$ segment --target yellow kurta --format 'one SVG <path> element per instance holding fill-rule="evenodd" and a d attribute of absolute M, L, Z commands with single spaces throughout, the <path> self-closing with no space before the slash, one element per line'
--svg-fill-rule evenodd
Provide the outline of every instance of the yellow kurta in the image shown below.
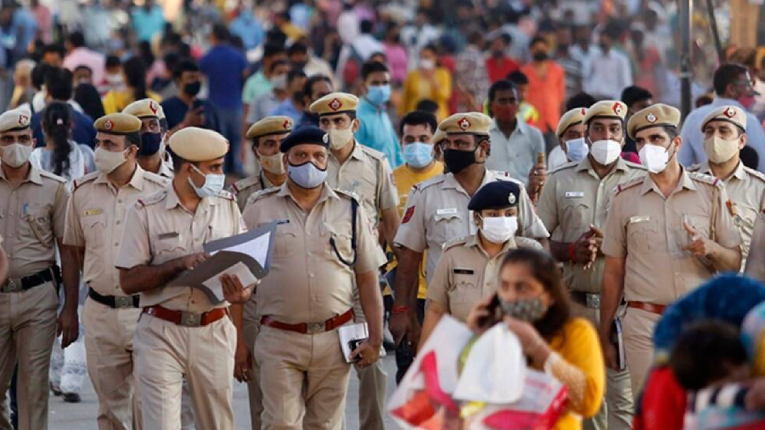
<path fill-rule="evenodd" d="M 423 100 L 428 99 L 437 103 L 439 107 L 437 113 L 439 121 L 446 119 L 449 115 L 448 102 L 452 94 L 452 79 L 451 75 L 447 69 L 439 67 L 434 70 L 434 83 L 431 83 L 422 73 L 419 69 L 412 70 L 408 75 L 404 84 L 403 92 L 399 109 L 399 114 L 402 116 L 407 113 L 415 110 L 418 103 Z"/>
<path fill-rule="evenodd" d="M 104 108 L 105 114 L 119 113 L 128 105 L 134 101 L 134 96 L 132 91 L 108 91 L 102 99 L 102 103 Z M 162 97 L 158 94 L 147 90 L 146 92 L 147 96 L 158 103 L 162 102 Z"/>

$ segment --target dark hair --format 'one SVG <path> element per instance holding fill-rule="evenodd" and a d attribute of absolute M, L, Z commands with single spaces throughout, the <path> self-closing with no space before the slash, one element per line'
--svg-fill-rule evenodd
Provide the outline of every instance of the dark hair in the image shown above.
<path fill-rule="evenodd" d="M 361 71 L 362 79 L 365 81 L 370 74 L 379 72 L 388 73 L 389 71 L 388 67 L 384 64 L 380 62 L 374 61 L 371 61 L 363 63 Z"/>
<path fill-rule="evenodd" d="M 529 47 L 533 47 L 534 45 L 538 43 L 542 43 L 546 45 L 547 46 L 549 46 L 548 40 L 541 36 L 536 36 L 530 41 L 529 46 Z"/>
<path fill-rule="evenodd" d="M 298 42 L 296 42 L 289 46 L 288 50 L 287 48 L 287 54 L 289 58 L 295 54 L 307 54 L 308 52 L 308 48 L 305 44 Z"/>
<path fill-rule="evenodd" d="M 529 80 L 525 74 L 519 70 L 511 72 L 506 76 L 506 80 L 516 85 L 525 85 L 529 84 Z"/>
<path fill-rule="evenodd" d="M 66 40 L 72 45 L 76 48 L 83 47 L 84 47 L 86 43 L 85 40 L 83 33 L 79 31 L 74 31 L 67 36 Z"/>
<path fill-rule="evenodd" d="M 186 58 L 178 62 L 176 66 L 173 70 L 173 78 L 177 80 L 181 78 L 184 72 L 199 72 L 199 67 L 196 61 L 190 58 Z"/>
<path fill-rule="evenodd" d="M 292 83 L 294 80 L 302 78 L 306 78 L 306 74 L 301 70 L 297 70 L 293 69 L 294 70 L 290 70 L 287 76 L 287 80 L 288 84 Z"/>
<path fill-rule="evenodd" d="M 41 125 L 48 143 L 52 143 L 54 146 L 52 157 L 53 163 L 53 173 L 60 176 L 69 170 L 70 164 L 69 156 L 73 149 L 69 140 L 71 136 L 71 120 L 72 115 L 71 108 L 67 103 L 55 101 L 48 104 L 42 113 Z"/>
<path fill-rule="evenodd" d="M 741 150 L 739 154 L 741 161 L 745 166 L 754 170 L 758 170 L 759 160 L 759 155 L 756 150 L 749 145 L 745 145 Z"/>
<path fill-rule="evenodd" d="M 624 89 L 621 94 L 621 99 L 628 107 L 635 103 L 654 98 L 651 92 L 641 87 L 637 86 L 629 86 Z"/>
<path fill-rule="evenodd" d="M 284 46 L 287 40 L 287 35 L 283 32 L 276 26 L 272 27 L 266 34 L 266 44 L 275 44 L 282 47 Z"/>
<path fill-rule="evenodd" d="M 685 329 L 674 344 L 670 358 L 670 366 L 680 385 L 687 390 L 699 390 L 728 376 L 729 366 L 743 365 L 748 363 L 747 353 L 740 339 L 737 328 L 729 323 L 718 320 L 708 320 L 695 323 Z"/>
<path fill-rule="evenodd" d="M 467 39 L 468 43 L 476 45 L 480 43 L 484 42 L 485 38 L 483 34 L 480 30 L 474 29 L 470 31 L 470 32 Z"/>
<path fill-rule="evenodd" d="M 150 41 L 140 41 L 138 48 L 138 56 L 143 60 L 145 67 L 149 67 L 155 62 L 155 57 L 152 51 Z"/>
<path fill-rule="evenodd" d="M 417 104 L 415 108 L 416 111 L 419 111 L 433 114 L 434 116 L 438 112 L 439 106 L 436 102 L 430 99 L 421 99 Z"/>
<path fill-rule="evenodd" d="M 566 104 L 566 111 L 578 108 L 588 108 L 597 103 L 597 99 L 591 95 L 585 92 L 581 92 L 576 94 L 569 99 Z"/>
<path fill-rule="evenodd" d="M 493 102 L 496 96 L 496 92 L 503 91 L 512 90 L 517 96 L 517 87 L 511 81 L 507 80 L 500 80 L 491 85 L 488 95 L 488 99 L 489 103 Z"/>
<path fill-rule="evenodd" d="M 328 76 L 320 74 L 312 76 L 308 78 L 304 85 L 303 94 L 305 97 L 312 98 L 313 86 L 317 83 L 323 81 L 329 83 L 332 87 L 332 80 Z"/>
<path fill-rule="evenodd" d="M 491 40 L 492 43 L 494 40 L 501 39 L 506 45 L 510 45 L 512 43 L 513 39 L 509 34 L 502 32 L 502 33 L 495 35 Z"/>
<path fill-rule="evenodd" d="M 715 72 L 713 79 L 713 86 L 716 94 L 720 96 L 724 96 L 727 87 L 738 79 L 740 75 L 745 73 L 749 70 L 743 65 L 734 63 L 722 64 Z"/>
<path fill-rule="evenodd" d="M 75 90 L 74 99 L 82 108 L 85 113 L 92 118 L 99 118 L 105 115 L 103 105 L 98 91 L 94 85 L 82 83 L 78 85 Z"/>
<path fill-rule="evenodd" d="M 420 52 L 427 50 L 429 50 L 433 52 L 434 54 L 438 55 L 438 50 L 435 44 L 429 43 L 422 48 L 421 48 Z"/>
<path fill-rule="evenodd" d="M 105 68 L 111 68 L 118 67 L 122 65 L 122 61 L 121 60 L 118 56 L 114 55 L 110 55 L 106 57 L 105 64 Z"/>
<path fill-rule="evenodd" d="M 710 94 L 705 94 L 700 96 L 695 100 L 694 104 L 696 108 L 707 105 L 713 103 L 713 98 Z"/>
<path fill-rule="evenodd" d="M 42 52 L 43 56 L 49 53 L 53 53 L 57 54 L 63 58 L 65 55 L 65 51 L 64 47 L 59 44 L 47 44 L 42 48 Z"/>
<path fill-rule="evenodd" d="M 679 131 L 678 128 L 670 125 L 664 125 L 662 127 L 667 135 L 668 135 L 670 141 L 674 139 L 679 135 Z"/>
<path fill-rule="evenodd" d="M 140 151 L 141 147 L 141 143 L 142 143 L 141 139 L 140 132 L 135 132 L 131 133 L 125 134 L 125 148 L 126 150 L 129 146 L 133 145 L 137 146 Z"/>
<path fill-rule="evenodd" d="M 434 134 L 438 126 L 438 122 L 436 117 L 433 113 L 417 110 L 408 113 L 401 119 L 399 127 L 399 135 L 403 135 L 403 130 L 405 125 L 427 125 Z"/>
<path fill-rule="evenodd" d="M 286 51 L 283 45 L 269 42 L 264 44 L 263 51 L 263 58 L 269 58 L 279 54 L 285 53 Z"/>
<path fill-rule="evenodd" d="M 226 26 L 220 23 L 213 24 L 212 34 L 215 39 L 220 42 L 227 42 L 230 38 L 230 34 Z"/>
<path fill-rule="evenodd" d="M 276 67 L 281 66 L 290 66 L 290 62 L 286 60 L 282 59 L 280 59 L 271 63 L 270 67 L 268 71 L 271 73 L 275 70 Z"/>
<path fill-rule="evenodd" d="M 506 265 L 513 264 L 525 264 L 530 270 L 534 278 L 543 284 L 545 291 L 550 295 L 553 302 L 547 310 L 544 316 L 533 324 L 541 336 L 548 341 L 555 336 L 570 319 L 571 313 L 568 295 L 564 288 L 560 272 L 554 258 L 547 252 L 530 248 L 519 248 L 509 252 L 503 259 L 497 276 L 501 276 L 501 272 Z"/>
<path fill-rule="evenodd" d="M 43 63 L 38 63 L 33 69 L 31 73 L 31 82 L 33 87 L 37 89 L 41 89 L 44 83 L 45 77 L 48 71 L 53 66 Z"/>
<path fill-rule="evenodd" d="M 66 69 L 52 67 L 47 69 L 44 79 L 44 84 L 48 93 L 53 100 L 62 101 L 67 101 L 72 97 L 73 85 L 72 73 Z"/>
<path fill-rule="evenodd" d="M 368 20 L 362 20 L 360 24 L 360 30 L 361 34 L 370 34 L 373 32 L 374 28 L 374 24 L 372 21 Z"/>
<path fill-rule="evenodd" d="M 93 72 L 91 68 L 89 66 L 85 65 L 78 65 L 73 71 L 73 72 L 77 72 L 83 70 L 87 71 L 91 76 L 92 77 Z"/>
<path fill-rule="evenodd" d="M 124 63 L 123 70 L 125 77 L 126 85 L 134 90 L 134 100 L 139 100 L 147 98 L 146 89 L 146 67 L 143 62 L 139 57 L 132 57 Z"/>

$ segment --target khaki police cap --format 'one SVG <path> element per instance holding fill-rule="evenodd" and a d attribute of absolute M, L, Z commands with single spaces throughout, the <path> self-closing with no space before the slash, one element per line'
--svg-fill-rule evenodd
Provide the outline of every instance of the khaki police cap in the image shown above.
<path fill-rule="evenodd" d="M 123 109 L 122 113 L 128 114 L 140 118 L 154 118 L 161 119 L 165 117 L 162 108 L 159 103 L 151 99 L 147 98 L 133 102 Z"/>
<path fill-rule="evenodd" d="M 476 112 L 469 113 L 458 113 L 449 117 L 440 124 L 439 128 L 447 134 L 471 134 L 488 135 L 492 123 L 492 119 L 486 115 Z"/>
<path fill-rule="evenodd" d="M 741 108 L 730 105 L 722 106 L 714 110 L 707 115 L 702 122 L 701 129 L 703 133 L 706 124 L 712 121 L 725 121 L 733 124 L 737 126 L 742 130 L 746 130 L 747 122 L 747 118 L 745 113 Z"/>
<path fill-rule="evenodd" d="M 310 111 L 321 116 L 350 112 L 355 112 L 357 108 L 359 100 L 357 97 L 351 94 L 339 92 L 335 92 L 326 95 L 313 102 L 310 107 Z"/>
<path fill-rule="evenodd" d="M 571 126 L 583 123 L 583 121 L 587 112 L 587 108 L 577 108 L 570 110 L 563 115 L 560 120 L 557 127 L 556 132 L 556 136 L 561 137 L 566 131 Z"/>
<path fill-rule="evenodd" d="M 97 131 L 110 134 L 119 135 L 123 135 L 131 133 L 139 133 L 142 125 L 141 120 L 134 116 L 124 113 L 114 113 L 100 118 L 93 123 Z"/>
<path fill-rule="evenodd" d="M 187 127 L 173 134 L 170 139 L 168 144 L 171 151 L 181 158 L 191 162 L 200 162 L 214 160 L 223 156 L 228 152 L 229 144 L 227 140 L 221 135 L 215 131 L 193 127 Z"/>
<path fill-rule="evenodd" d="M 662 127 L 666 126 L 677 127 L 679 124 L 681 115 L 679 110 L 671 106 L 663 104 L 656 104 L 639 111 L 632 116 L 627 127 L 627 131 L 630 137 L 634 139 L 637 133 L 642 130 L 653 127 Z"/>
<path fill-rule="evenodd" d="M 288 133 L 292 130 L 294 122 L 292 118 L 284 116 L 271 116 L 262 119 L 251 126 L 248 130 L 246 136 L 249 139 L 254 139 L 262 136 L 278 134 L 284 134 Z"/>
<path fill-rule="evenodd" d="M 609 100 L 605 100 L 593 104 L 587 111 L 582 121 L 586 124 L 594 118 L 609 118 L 623 120 L 625 119 L 627 112 L 627 107 L 622 101 Z"/>
<path fill-rule="evenodd" d="M 30 126 L 31 112 L 29 109 L 23 108 L 12 109 L 0 115 L 0 132 L 15 130 L 22 130 L 27 128 Z"/>

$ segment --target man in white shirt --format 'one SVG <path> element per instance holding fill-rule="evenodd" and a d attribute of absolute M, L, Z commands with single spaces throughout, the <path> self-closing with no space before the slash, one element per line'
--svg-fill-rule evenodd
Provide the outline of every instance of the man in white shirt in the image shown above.
<path fill-rule="evenodd" d="M 599 98 L 618 100 L 623 89 L 633 84 L 632 70 L 629 57 L 613 48 L 613 37 L 605 31 L 600 34 L 599 42 L 601 54 L 592 56 L 591 61 L 583 62 L 583 86 L 585 91 Z"/>

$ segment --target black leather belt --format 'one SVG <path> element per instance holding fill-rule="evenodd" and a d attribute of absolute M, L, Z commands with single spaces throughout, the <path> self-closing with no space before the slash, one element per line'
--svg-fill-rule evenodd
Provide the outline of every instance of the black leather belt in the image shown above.
<path fill-rule="evenodd" d="M 8 278 L 6 282 L 0 288 L 0 293 L 9 293 L 25 291 L 43 284 L 54 281 L 58 285 L 62 283 L 60 269 L 55 265 L 29 276 L 21 278 Z"/>
<path fill-rule="evenodd" d="M 139 295 L 125 296 L 105 296 L 98 293 L 93 288 L 89 288 L 89 297 L 99 303 L 114 309 L 131 308 L 139 308 Z"/>

